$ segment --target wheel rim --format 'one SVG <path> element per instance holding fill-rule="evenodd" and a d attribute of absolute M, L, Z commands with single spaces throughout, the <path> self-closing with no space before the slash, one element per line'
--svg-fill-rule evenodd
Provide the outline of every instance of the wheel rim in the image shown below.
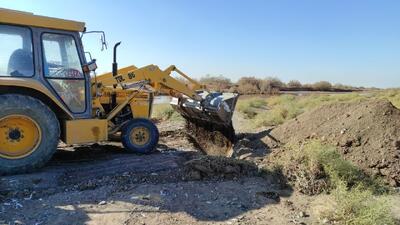
<path fill-rule="evenodd" d="M 0 156 L 4 158 L 17 159 L 25 157 L 29 155 L 37 149 L 41 141 L 41 130 L 38 124 L 33 120 L 27 116 L 21 115 L 13 115 L 1 118 L 0 119 Z"/>
<path fill-rule="evenodd" d="M 130 139 L 133 144 L 140 146 L 146 145 L 150 140 L 150 131 L 148 128 L 144 127 L 136 127 L 131 130 Z"/>

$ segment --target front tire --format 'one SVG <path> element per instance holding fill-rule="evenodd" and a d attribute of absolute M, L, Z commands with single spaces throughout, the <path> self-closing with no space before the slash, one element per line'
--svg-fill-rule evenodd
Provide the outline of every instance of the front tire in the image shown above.
<path fill-rule="evenodd" d="M 16 94 L 8 94 L 6 95 L 0 95 L 0 174 L 12 174 L 30 172 L 43 166 L 52 156 L 56 150 L 58 144 L 60 133 L 59 121 L 53 111 L 37 99 L 28 96 Z"/>
<path fill-rule="evenodd" d="M 154 123 L 147 119 L 133 119 L 123 126 L 122 130 L 121 139 L 123 145 L 127 151 L 132 152 L 138 153 L 147 154 L 153 151 L 158 143 L 159 139 L 159 133 L 158 129 L 154 124 Z"/>

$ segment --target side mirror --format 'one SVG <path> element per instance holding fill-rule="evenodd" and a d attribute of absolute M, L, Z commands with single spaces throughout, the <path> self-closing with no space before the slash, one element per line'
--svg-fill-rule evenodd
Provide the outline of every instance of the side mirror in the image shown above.
<path fill-rule="evenodd" d="M 96 59 L 94 59 L 88 63 L 87 64 L 83 66 L 83 70 L 86 74 L 87 73 L 93 72 L 98 68 L 96 63 Z"/>

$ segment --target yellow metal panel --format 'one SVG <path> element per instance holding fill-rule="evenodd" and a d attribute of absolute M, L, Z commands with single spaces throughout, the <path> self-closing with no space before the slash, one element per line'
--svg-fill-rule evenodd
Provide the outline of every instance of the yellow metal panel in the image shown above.
<path fill-rule="evenodd" d="M 25 12 L 6 9 L 0 8 L 0 23 L 14 24 L 19 25 L 32 26 L 48 28 L 62 30 L 75 31 L 79 32 L 83 32 L 85 28 L 85 23 L 81 22 L 74 21 L 42 16 L 35 15 L 32 13 Z"/>
<path fill-rule="evenodd" d="M 44 94 L 50 98 L 53 102 L 69 116 L 69 118 L 73 118 L 73 116 L 68 110 L 61 102 L 58 98 L 53 95 L 43 84 L 36 80 L 31 78 L 26 78 L 6 77 L 0 77 L 0 86 L 12 87 L 16 88 L 21 87 L 30 88 L 38 91 Z"/>
<path fill-rule="evenodd" d="M 92 78 L 92 82 L 93 84 L 96 80 L 99 83 L 111 83 L 109 82 L 115 83 L 115 79 L 112 75 L 112 72 L 108 72 L 97 76 L 97 78 Z M 132 65 L 130 66 L 118 69 L 118 74 L 125 74 L 129 72 L 130 71 L 138 69 L 136 66 Z"/>
<path fill-rule="evenodd" d="M 62 140 L 67 144 L 73 144 L 92 143 L 97 142 L 104 141 L 108 139 L 108 121 L 99 119 L 83 119 L 81 120 L 68 120 L 64 122 L 64 130 Z"/>
<path fill-rule="evenodd" d="M 151 103 L 149 99 L 138 98 L 134 98 L 130 104 L 132 113 L 133 113 L 133 118 L 144 118 L 148 119 L 150 117 L 151 113 L 151 109 L 152 101 Z"/>

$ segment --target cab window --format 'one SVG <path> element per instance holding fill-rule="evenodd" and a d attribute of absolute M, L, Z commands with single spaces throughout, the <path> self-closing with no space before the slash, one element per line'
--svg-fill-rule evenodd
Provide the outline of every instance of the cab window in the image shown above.
<path fill-rule="evenodd" d="M 32 46 L 32 36 L 30 28 L 5 25 L 0 25 L 0 76 L 16 76 L 29 77 L 34 75 L 33 49 Z"/>
<path fill-rule="evenodd" d="M 42 39 L 44 55 L 44 73 L 46 77 L 65 78 L 70 78 L 74 79 L 79 78 L 84 78 L 83 74 L 80 60 L 76 45 L 73 37 L 68 35 L 46 33 L 42 35 Z"/>

